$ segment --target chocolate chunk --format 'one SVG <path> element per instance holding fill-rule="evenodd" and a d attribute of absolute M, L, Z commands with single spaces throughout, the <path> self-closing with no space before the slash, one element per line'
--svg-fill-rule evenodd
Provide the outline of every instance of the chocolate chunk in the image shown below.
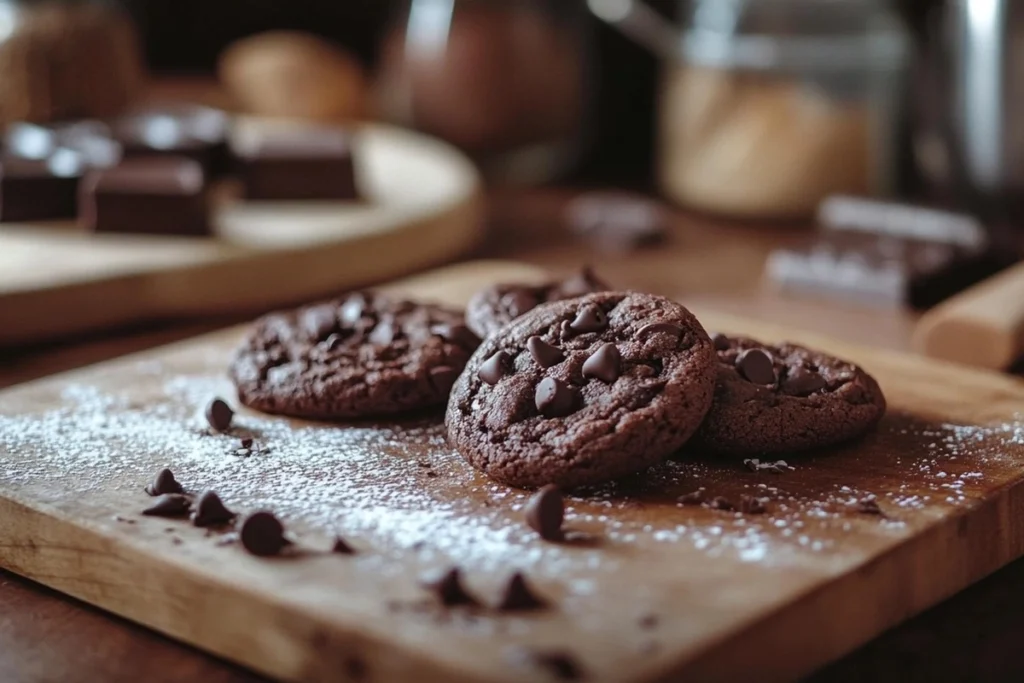
<path fill-rule="evenodd" d="M 583 678 L 583 671 L 573 656 L 568 653 L 556 651 L 532 652 L 532 658 L 535 663 L 546 669 L 556 678 L 562 680 L 579 680 Z"/>
<path fill-rule="evenodd" d="M 479 338 L 464 324 L 446 324 L 433 325 L 431 332 L 464 349 L 471 351 L 476 349 L 480 342 Z"/>
<path fill-rule="evenodd" d="M 171 518 L 187 516 L 189 511 L 189 501 L 187 497 L 183 495 L 175 493 L 166 493 L 161 495 L 148 507 L 143 510 L 142 514 L 148 516 L 164 517 Z"/>
<path fill-rule="evenodd" d="M 462 584 L 461 571 L 458 567 L 453 567 L 438 577 L 425 579 L 422 583 L 423 587 L 434 592 L 442 604 L 449 607 L 458 606 L 476 606 L 480 604 L 478 600 L 467 591 Z"/>
<path fill-rule="evenodd" d="M 217 432 L 223 432 L 228 430 L 231 426 L 233 420 L 234 412 L 230 406 L 223 400 L 219 398 L 214 398 L 208 405 L 205 411 L 205 416 L 210 428 Z"/>
<path fill-rule="evenodd" d="M 4 156 L 0 157 L 0 222 L 45 220 L 75 217 L 77 210 L 78 201 L 77 195 L 80 178 L 84 171 L 84 165 L 75 153 L 66 151 L 46 160 L 32 160 Z"/>
<path fill-rule="evenodd" d="M 550 418 L 563 417 L 572 413 L 576 406 L 576 396 L 574 390 L 561 380 L 551 377 L 545 377 L 537 386 L 535 393 L 535 403 L 538 410 L 544 416 Z"/>
<path fill-rule="evenodd" d="M 273 513 L 266 511 L 260 511 L 251 514 L 244 519 L 239 533 L 242 545 L 249 553 L 259 556 L 271 556 L 279 554 L 283 548 L 289 545 L 289 541 L 285 538 L 283 525 Z"/>
<path fill-rule="evenodd" d="M 306 128 L 272 129 L 248 130 L 248 136 L 239 136 L 233 149 L 239 162 L 239 173 L 245 198 L 252 200 L 358 200 L 355 167 L 350 139 L 347 133 L 338 129 L 310 127 Z"/>
<path fill-rule="evenodd" d="M 857 512 L 862 514 L 877 515 L 882 515 L 883 513 L 876 499 L 872 498 L 864 498 L 857 502 Z"/>
<path fill-rule="evenodd" d="M 432 386 L 438 394 L 447 395 L 450 391 L 461 372 L 449 366 L 440 366 L 432 368 L 428 371 L 429 380 Z"/>
<path fill-rule="evenodd" d="M 501 378 L 508 374 L 511 363 L 511 359 L 507 353 L 503 351 L 497 351 L 486 361 L 481 365 L 478 375 L 481 380 L 492 386 L 497 384 Z"/>
<path fill-rule="evenodd" d="M 202 168 L 195 162 L 185 158 L 173 157 L 143 157 L 124 161 L 118 166 L 90 171 L 82 180 L 79 196 L 79 215 L 84 227 L 95 232 L 134 233 L 203 236 L 211 233 L 207 217 L 207 183 Z"/>
<path fill-rule="evenodd" d="M 613 383 L 620 375 L 621 355 L 618 349 L 614 343 L 605 343 L 585 361 L 582 367 L 582 373 L 584 377 L 595 378 L 609 384 Z"/>
<path fill-rule="evenodd" d="M 739 354 L 736 360 L 736 366 L 742 376 L 749 381 L 755 384 L 766 385 L 773 385 L 776 379 L 773 360 L 769 353 L 761 349 L 749 349 Z"/>
<path fill-rule="evenodd" d="M 558 487 L 549 484 L 537 491 L 530 499 L 524 507 L 525 517 L 528 525 L 540 535 L 542 539 L 550 541 L 558 541 L 563 538 L 562 527 L 564 519 L 564 502 L 562 494 Z"/>
<path fill-rule="evenodd" d="M 538 303 L 537 298 L 531 289 L 524 287 L 515 287 L 501 296 L 500 303 L 502 308 L 508 313 L 511 318 L 517 317 L 534 308 Z"/>
<path fill-rule="evenodd" d="M 165 494 L 180 494 L 184 492 L 183 488 L 176 479 L 172 471 L 167 468 L 163 468 L 157 473 L 151 483 L 145 487 L 145 491 L 151 496 L 159 496 Z"/>
<path fill-rule="evenodd" d="M 192 524 L 198 527 L 205 527 L 225 524 L 232 521 L 236 515 L 227 508 L 217 494 L 212 491 L 208 491 L 201 495 L 196 504 L 192 517 Z"/>
<path fill-rule="evenodd" d="M 740 500 L 740 511 L 746 514 L 763 514 L 767 512 L 767 508 L 763 500 L 755 496 L 743 495 Z"/>
<path fill-rule="evenodd" d="M 250 449 L 253 444 L 253 439 L 250 437 L 244 437 L 240 439 L 240 447 L 243 449 Z"/>
<path fill-rule="evenodd" d="M 300 324 L 309 339 L 318 341 L 327 339 L 337 326 L 336 313 L 336 308 L 328 304 L 306 308 L 302 314 Z"/>
<path fill-rule="evenodd" d="M 338 554 L 343 554 L 348 555 L 355 554 L 355 549 L 344 540 L 341 536 L 337 536 L 332 547 L 332 552 Z"/>
<path fill-rule="evenodd" d="M 683 505 L 690 506 L 701 505 L 704 501 L 704 496 L 702 492 L 698 490 L 683 495 L 678 498 L 678 502 Z"/>
<path fill-rule="evenodd" d="M 669 334 L 679 339 L 682 335 L 683 331 L 681 327 L 672 323 L 660 322 L 656 322 L 645 325 L 638 330 L 636 334 L 638 339 L 642 339 L 650 335 L 657 334 Z"/>
<path fill-rule="evenodd" d="M 718 351 L 728 350 L 730 347 L 730 340 L 726 335 L 719 333 L 714 333 L 711 337 L 714 347 Z"/>
<path fill-rule="evenodd" d="M 800 367 L 790 369 L 781 385 L 782 392 L 788 395 L 799 396 L 808 396 L 825 388 L 827 383 L 820 373 Z"/>
<path fill-rule="evenodd" d="M 588 304 L 580 310 L 574 320 L 570 323 L 569 327 L 572 331 L 577 333 L 598 332 L 605 329 L 608 324 L 607 316 L 601 308 L 594 304 Z"/>
<path fill-rule="evenodd" d="M 497 608 L 501 611 L 526 611 L 547 608 L 547 603 L 533 592 L 522 573 L 517 572 L 510 577 Z"/>
<path fill-rule="evenodd" d="M 664 239 L 670 217 L 666 209 L 658 202 L 640 195 L 624 192 L 591 192 L 582 195 L 570 203 L 566 211 L 567 224 L 570 231 L 584 238 L 598 248 L 611 251 L 628 251 L 646 245 L 657 243 Z"/>
<path fill-rule="evenodd" d="M 725 497 L 719 496 L 712 499 L 708 504 L 711 509 L 725 511 L 734 511 L 737 507 Z"/>
<path fill-rule="evenodd" d="M 551 367 L 561 362 L 564 358 L 563 352 L 558 348 L 547 343 L 538 336 L 531 336 L 527 341 L 527 348 L 536 363 L 543 368 Z"/>

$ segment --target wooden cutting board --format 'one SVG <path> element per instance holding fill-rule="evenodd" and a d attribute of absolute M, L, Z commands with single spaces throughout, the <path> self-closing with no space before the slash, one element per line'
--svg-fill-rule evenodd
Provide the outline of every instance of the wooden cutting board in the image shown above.
<path fill-rule="evenodd" d="M 710 329 L 807 342 L 861 363 L 881 381 L 892 406 L 877 432 L 854 444 L 790 461 L 794 470 L 774 475 L 692 453 L 627 481 L 571 500 L 566 525 L 591 536 L 592 542 L 564 545 L 542 542 L 524 525 L 521 509 L 527 495 L 481 478 L 447 447 L 435 413 L 394 421 L 325 425 L 279 419 L 242 410 L 236 424 L 272 450 L 245 459 L 232 455 L 238 437 L 205 434 L 200 411 L 210 397 L 232 395 L 223 371 L 242 330 L 234 329 L 0 392 L 0 562 L 4 567 L 231 660 L 285 680 L 553 681 L 522 656 L 522 649 L 571 653 L 590 680 L 790 680 L 831 660 L 1024 553 L 1024 385 L 1005 377 L 698 311 Z M 141 487 L 162 466 L 170 466 L 191 490 L 215 489 L 237 511 L 271 508 L 283 517 L 302 551 L 296 558 L 260 559 L 187 524 L 140 517 L 148 500 Z M 453 564 L 463 567 L 470 588 L 490 603 L 513 568 L 522 570 L 556 608 L 525 617 L 422 606 L 418 576 Z M 492 279 L 540 276 L 534 269 L 505 263 L 483 263 L 446 269 L 393 287 L 397 291 L 461 304 L 474 288 Z M 679 505 L 676 498 L 697 489 L 733 501 L 750 493 L 768 499 L 768 514 L 757 516 Z M 361 552 L 352 557 L 325 553 L 336 530 Z M 857 500 L 875 494 L 885 516 L 858 513 Z"/>
<path fill-rule="evenodd" d="M 471 162 L 453 147 L 431 138 L 389 126 L 374 125 L 361 128 L 356 138 L 359 184 L 369 201 L 362 203 L 330 202 L 241 202 L 229 182 L 216 188 L 212 217 L 216 239 L 83 233 L 72 221 L 29 225 L 0 223 L 0 347 L 133 322 L 253 311 L 297 301 L 372 282 L 380 282 L 453 259 L 468 250 L 481 234 L 483 210 L 481 181 Z M 261 125 L 250 120 L 238 125 Z"/>

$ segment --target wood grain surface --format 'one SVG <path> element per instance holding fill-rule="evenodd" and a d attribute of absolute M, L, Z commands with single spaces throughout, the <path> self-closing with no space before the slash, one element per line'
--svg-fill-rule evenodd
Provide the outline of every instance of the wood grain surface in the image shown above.
<path fill-rule="evenodd" d="M 243 411 L 239 422 L 274 448 L 263 461 L 232 459 L 229 438 L 203 435 L 196 413 L 211 394 L 230 392 L 222 375 L 237 329 L 5 391 L 0 398 L 0 451 L 11 465 L 0 476 L 0 538 L 5 566 L 129 618 L 274 676 L 295 680 L 345 680 L 346 672 L 426 680 L 518 680 L 538 674 L 510 651 L 514 647 L 570 650 L 595 680 L 736 680 L 756 660 L 762 680 L 787 680 L 811 670 L 1024 553 L 1023 529 L 1024 435 L 1017 421 L 1024 404 L 1024 388 L 1015 380 L 701 311 L 708 327 L 778 339 L 783 336 L 818 345 L 862 363 L 880 379 L 892 408 L 877 433 L 845 448 L 793 461 L 795 471 L 772 476 L 690 454 L 635 479 L 572 499 L 569 524 L 598 538 L 594 546 L 556 546 L 540 542 L 521 523 L 522 494 L 484 481 L 443 445 L 434 417 L 342 427 L 292 423 Z M 283 515 L 307 552 L 292 559 L 257 560 L 190 527 L 138 517 L 146 477 L 167 463 L 193 488 L 218 488 L 240 511 L 268 505 Z M 456 561 L 465 568 L 470 586 L 491 601 L 511 567 L 522 568 L 558 608 L 529 618 L 406 608 L 424 597 L 416 577 Z M 459 269 L 451 287 L 425 288 L 451 278 L 432 278 L 410 285 L 420 295 L 460 302 L 481 280 L 537 271 L 508 271 L 493 263 Z M 709 496 L 764 495 L 770 510 L 763 518 L 676 505 L 676 498 L 701 486 Z M 364 551 L 354 559 L 322 554 L 336 529 Z M 877 495 L 885 517 L 859 514 L 854 503 L 865 495 Z M 645 630 L 638 621 L 656 614 L 658 625 Z"/>
<path fill-rule="evenodd" d="M 298 301 L 368 283 L 379 282 L 451 260 L 469 250 L 481 237 L 483 206 L 479 176 L 467 158 L 445 143 L 392 127 L 375 125 L 362 128 L 357 137 L 358 172 L 366 202 L 247 202 L 236 200 L 230 184 L 219 187 L 212 216 L 216 239 L 85 233 L 71 223 L 29 225 L 0 224 L 0 347 L 143 321 L 245 313 Z M 258 123 L 243 120 L 241 130 Z"/>

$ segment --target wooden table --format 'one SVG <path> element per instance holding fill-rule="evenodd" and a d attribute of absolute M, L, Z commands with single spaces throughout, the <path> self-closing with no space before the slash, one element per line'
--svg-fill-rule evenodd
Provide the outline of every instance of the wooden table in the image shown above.
<path fill-rule="evenodd" d="M 478 256 L 516 258 L 563 271 L 591 262 L 602 276 L 615 284 L 673 295 L 690 304 L 819 330 L 863 343 L 898 349 L 907 349 L 915 315 L 900 311 L 848 311 L 818 302 L 784 300 L 765 289 L 760 282 L 761 264 L 771 247 L 800 238 L 800 228 L 732 226 L 711 220 L 679 215 L 666 245 L 628 255 L 600 253 L 567 235 L 560 218 L 573 190 L 542 190 L 493 196 L 491 237 Z M 0 681 L 73 681 L 198 680 L 237 683 L 261 678 L 18 578 L 0 572 Z M 967 591 L 889 633 L 815 676 L 812 681 L 1024 680 L 1024 663 L 1013 647 L 1024 638 L 1024 561 L 1019 561 Z M 0 356 L 0 387 L 181 338 L 234 322 L 218 320 L 120 334 Z"/>

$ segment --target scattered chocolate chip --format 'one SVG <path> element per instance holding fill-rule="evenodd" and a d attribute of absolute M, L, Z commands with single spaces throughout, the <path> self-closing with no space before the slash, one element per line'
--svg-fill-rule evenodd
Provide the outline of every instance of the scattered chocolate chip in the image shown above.
<path fill-rule="evenodd" d="M 253 444 L 253 439 L 250 437 L 244 437 L 240 439 L 240 447 L 243 449 L 250 449 Z"/>
<path fill-rule="evenodd" d="M 516 572 L 509 580 L 505 588 L 501 599 L 497 607 L 499 611 L 524 611 L 542 609 L 548 606 L 545 600 L 536 595 L 520 572 Z"/>
<path fill-rule="evenodd" d="M 532 652 L 532 658 L 535 663 L 545 668 L 555 677 L 561 680 L 579 680 L 583 678 L 583 673 L 581 668 L 573 656 L 565 652 L 551 651 L 546 651 L 542 652 Z"/>
<path fill-rule="evenodd" d="M 704 501 L 704 497 L 702 491 L 694 491 L 683 495 L 678 498 L 678 502 L 686 506 L 690 506 L 701 505 Z"/>
<path fill-rule="evenodd" d="M 621 354 L 614 343 L 605 343 L 585 361 L 582 367 L 582 373 L 584 377 L 595 378 L 609 384 L 613 383 L 620 375 L 621 359 Z"/>
<path fill-rule="evenodd" d="M 355 554 L 355 549 L 351 546 L 340 536 L 336 536 L 331 552 L 331 553 L 350 555 Z"/>
<path fill-rule="evenodd" d="M 462 605 L 469 606 L 476 606 L 480 604 L 478 600 L 469 593 L 462 585 L 461 570 L 457 567 L 453 567 L 438 577 L 425 579 L 422 583 L 423 587 L 434 592 L 442 604 L 449 607 Z"/>
<path fill-rule="evenodd" d="M 641 616 L 638 620 L 638 625 L 644 629 L 651 629 L 656 627 L 659 622 L 658 615 L 649 613 Z"/>
<path fill-rule="evenodd" d="M 782 392 L 789 395 L 798 396 L 808 396 L 826 387 L 827 383 L 820 373 L 816 372 L 801 367 L 797 367 L 790 370 L 782 383 L 781 388 Z"/>
<path fill-rule="evenodd" d="M 234 519 L 236 515 L 227 508 L 217 494 L 212 491 L 208 491 L 201 495 L 196 504 L 192 519 L 193 526 L 206 527 L 228 523 Z"/>
<path fill-rule="evenodd" d="M 736 507 L 731 501 L 721 496 L 719 496 L 712 499 L 708 504 L 711 509 L 723 511 L 735 511 Z"/>
<path fill-rule="evenodd" d="M 176 479 L 172 471 L 167 468 L 163 468 L 155 476 L 152 482 L 145 487 L 145 491 L 151 496 L 159 496 L 165 494 L 180 494 L 184 492 L 184 489 Z"/>
<path fill-rule="evenodd" d="M 578 333 L 597 332 L 605 329 L 608 324 L 607 316 L 603 310 L 595 304 L 586 304 L 578 313 L 574 320 L 570 323 L 569 328 L 574 332 Z"/>
<path fill-rule="evenodd" d="M 763 514 L 767 512 L 767 508 L 763 500 L 755 496 L 743 495 L 740 500 L 740 511 L 747 514 Z"/>
<path fill-rule="evenodd" d="M 564 355 L 561 350 L 554 346 L 547 343 L 538 336 L 530 336 L 527 341 L 527 348 L 536 363 L 543 368 L 549 368 L 559 363 L 564 359 Z"/>
<path fill-rule="evenodd" d="M 870 515 L 882 515 L 883 513 L 876 499 L 872 498 L 864 498 L 857 502 L 857 512 Z"/>
<path fill-rule="evenodd" d="M 217 432 L 223 432 L 229 429 L 233 420 L 234 412 L 230 406 L 223 400 L 219 398 L 214 398 L 208 405 L 205 412 L 206 419 L 211 429 Z"/>
<path fill-rule="evenodd" d="M 266 511 L 258 511 L 247 516 L 242 523 L 239 534 L 243 547 L 251 554 L 263 557 L 277 555 L 290 543 L 284 536 L 284 526 L 273 513 Z"/>
<path fill-rule="evenodd" d="M 447 395 L 451 390 L 460 373 L 450 366 L 438 366 L 430 369 L 428 375 L 431 385 L 438 394 L 443 395 Z"/>
<path fill-rule="evenodd" d="M 562 527 L 564 519 L 564 502 L 562 494 L 558 487 L 553 485 L 547 485 L 536 492 L 525 505 L 524 511 L 527 524 L 545 540 L 552 541 L 558 541 L 563 538 Z"/>
<path fill-rule="evenodd" d="M 671 323 L 663 322 L 656 322 L 645 325 L 638 330 L 636 334 L 637 338 L 641 339 L 650 335 L 657 334 L 669 334 L 679 339 L 683 333 L 683 329 L 679 326 Z"/>
<path fill-rule="evenodd" d="M 511 359 L 507 353 L 503 351 L 498 351 L 481 365 L 478 375 L 481 380 L 492 386 L 497 384 L 501 378 L 507 375 L 511 364 Z"/>
<path fill-rule="evenodd" d="M 715 333 L 711 335 L 711 339 L 716 350 L 721 351 L 729 349 L 730 345 L 730 340 L 726 335 L 719 333 Z"/>
<path fill-rule="evenodd" d="M 446 324 L 434 325 L 431 329 L 431 333 L 440 336 L 450 342 L 461 348 L 472 351 L 480 344 L 480 340 L 465 324 Z"/>
<path fill-rule="evenodd" d="M 743 377 L 754 384 L 767 385 L 774 384 L 776 379 L 773 360 L 769 353 L 761 349 L 748 349 L 739 354 L 736 360 L 736 366 Z"/>
<path fill-rule="evenodd" d="M 535 403 L 539 412 L 547 418 L 563 417 L 570 414 L 574 411 L 576 403 L 575 391 L 564 382 L 554 377 L 545 377 L 537 386 L 535 393 Z"/>
<path fill-rule="evenodd" d="M 184 517 L 188 515 L 190 505 L 187 497 L 177 493 L 167 493 L 161 495 L 148 507 L 142 511 L 142 515 L 151 516 L 172 518 L 179 517 Z"/>

